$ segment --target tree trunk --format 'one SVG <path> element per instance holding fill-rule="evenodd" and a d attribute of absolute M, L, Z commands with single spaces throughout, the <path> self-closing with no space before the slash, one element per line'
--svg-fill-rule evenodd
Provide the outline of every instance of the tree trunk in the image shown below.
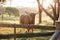
<path fill-rule="evenodd" d="M 57 17 L 56 14 L 56 0 L 54 1 L 55 5 L 54 3 L 54 8 L 51 9 L 55 9 L 53 11 L 54 15 L 53 13 L 54 17 L 54 21 L 53 25 L 55 25 L 56 17 Z"/>
<path fill-rule="evenodd" d="M 57 9 L 57 13 L 56 16 L 58 17 L 56 17 L 58 21 L 59 15 L 59 0 L 57 0 L 57 7 L 58 5 Z"/>
<path fill-rule="evenodd" d="M 54 25 L 56 20 L 57 21 L 59 17 L 59 0 L 57 0 L 56 2 L 55 0 L 54 11 L 55 9 L 54 14 L 54 19 L 55 17 Z M 57 6 L 58 6 L 58 7 L 57 8 Z"/>
<path fill-rule="evenodd" d="M 51 8 L 52 6 L 53 11 L 54 15 L 53 13 L 54 17 L 54 23 L 53 23 L 55 26 L 55 21 L 57 21 L 59 17 L 59 4 L 59 0 L 55 1 L 57 0 L 54 0 L 54 4 L 55 2 L 54 7 L 50 4 Z M 57 5 L 58 7 L 56 7 Z M 57 2 L 57 3 L 56 4 L 56 2 Z"/>
<path fill-rule="evenodd" d="M 2 14 L 2 22 L 3 20 L 3 12 Z"/>
<path fill-rule="evenodd" d="M 41 23 L 42 19 L 41 20 L 42 16 L 42 11 L 40 7 L 40 3 L 39 0 L 37 0 L 38 4 L 38 8 L 39 16 L 39 23 Z"/>

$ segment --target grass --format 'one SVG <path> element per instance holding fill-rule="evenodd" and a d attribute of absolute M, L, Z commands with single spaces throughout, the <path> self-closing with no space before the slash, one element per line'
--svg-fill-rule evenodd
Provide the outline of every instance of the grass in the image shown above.
<path fill-rule="evenodd" d="M 49 37 L 38 37 L 26 38 L 17 38 L 17 40 L 49 40 L 51 36 L 47 36 Z"/>

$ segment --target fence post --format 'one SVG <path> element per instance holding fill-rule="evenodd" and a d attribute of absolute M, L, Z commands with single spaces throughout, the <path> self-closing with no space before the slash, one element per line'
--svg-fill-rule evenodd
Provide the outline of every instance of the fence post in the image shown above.
<path fill-rule="evenodd" d="M 58 21 L 55 23 L 56 29 L 56 31 L 53 35 L 50 40 L 58 40 L 56 39 L 60 40 L 58 37 L 60 36 L 60 21 Z"/>
<path fill-rule="evenodd" d="M 14 23 L 14 40 L 16 40 L 16 28 Z"/>

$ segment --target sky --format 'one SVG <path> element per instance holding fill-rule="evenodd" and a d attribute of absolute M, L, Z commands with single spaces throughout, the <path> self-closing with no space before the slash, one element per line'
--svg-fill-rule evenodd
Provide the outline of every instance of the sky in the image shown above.
<path fill-rule="evenodd" d="M 9 1 L 9 0 L 5 2 L 5 6 L 9 6 L 16 7 L 38 7 L 37 0 L 13 0 Z M 51 0 L 45 0 L 43 6 L 43 7 L 47 8 L 47 5 L 48 7 L 50 2 L 51 4 Z"/>
<path fill-rule="evenodd" d="M 37 7 L 37 3 L 36 0 L 11 0 L 11 2 L 9 1 L 7 1 L 5 5 L 8 6 L 19 7 L 19 6 L 30 7 Z"/>

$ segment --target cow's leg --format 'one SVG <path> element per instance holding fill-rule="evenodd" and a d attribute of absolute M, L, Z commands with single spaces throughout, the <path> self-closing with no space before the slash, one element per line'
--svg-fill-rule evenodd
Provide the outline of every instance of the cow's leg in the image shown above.
<path fill-rule="evenodd" d="M 31 28 L 30 27 L 29 32 L 33 32 L 33 28 Z"/>
<path fill-rule="evenodd" d="M 27 28 L 26 31 L 27 34 L 29 32 L 29 28 Z"/>
<path fill-rule="evenodd" d="M 33 28 L 27 28 L 27 31 L 25 32 L 33 32 Z"/>
<path fill-rule="evenodd" d="M 27 28 L 26 31 L 26 33 L 31 32 L 33 32 L 33 28 Z"/>

